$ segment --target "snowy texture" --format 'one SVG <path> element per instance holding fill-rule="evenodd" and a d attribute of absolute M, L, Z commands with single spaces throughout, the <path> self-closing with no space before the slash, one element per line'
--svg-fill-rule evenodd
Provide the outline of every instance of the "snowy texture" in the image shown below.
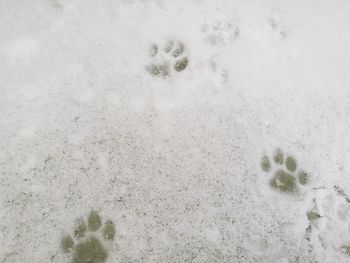
<path fill-rule="evenodd" d="M 53 262 L 154 262 L 350 262 L 350 255 L 350 7 L 350 1 L 302 0 L 265 1 L 223 0 L 32 0 L 0 0 L 0 263 Z M 89 254 L 92 247 L 100 253 Z"/>

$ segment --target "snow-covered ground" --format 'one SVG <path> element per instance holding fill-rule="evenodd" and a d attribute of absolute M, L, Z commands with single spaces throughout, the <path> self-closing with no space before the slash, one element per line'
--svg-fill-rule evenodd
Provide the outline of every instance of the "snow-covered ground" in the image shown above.
<path fill-rule="evenodd" d="M 343 0 L 153 0 L 0 0 L 0 263 L 35 262 L 259 262 L 350 262 L 350 2 Z"/>

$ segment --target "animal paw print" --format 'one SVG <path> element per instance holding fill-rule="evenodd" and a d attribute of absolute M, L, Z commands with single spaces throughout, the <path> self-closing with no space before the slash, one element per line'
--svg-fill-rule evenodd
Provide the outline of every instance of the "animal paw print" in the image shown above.
<path fill-rule="evenodd" d="M 286 28 L 279 24 L 277 20 L 273 17 L 272 17 L 268 19 L 268 22 L 271 27 L 272 30 L 282 39 L 286 39 L 288 35 L 288 32 Z"/>
<path fill-rule="evenodd" d="M 225 22 L 217 21 L 211 25 L 209 25 L 206 23 L 202 24 L 201 29 L 202 32 L 205 36 L 205 41 L 210 44 L 216 46 L 223 46 L 227 44 L 229 44 L 235 41 L 239 36 L 239 28 L 232 23 L 230 22 Z"/>
<path fill-rule="evenodd" d="M 75 225 L 75 229 L 73 235 L 74 239 L 72 236 L 68 235 L 63 238 L 61 242 L 61 247 L 64 253 L 72 253 L 72 263 L 103 263 L 107 260 L 108 254 L 108 250 L 104 246 L 101 241 L 103 237 L 104 241 L 113 241 L 115 234 L 115 228 L 114 223 L 110 220 L 106 221 L 102 231 L 99 231 L 102 225 L 100 215 L 95 211 L 91 211 L 89 215 L 87 221 L 87 225 L 83 218 L 78 219 Z M 102 232 L 102 238 L 100 236 L 97 231 Z"/>
<path fill-rule="evenodd" d="M 280 192 L 285 193 L 297 193 L 299 190 L 299 185 L 304 185 L 308 184 L 309 180 L 309 175 L 306 171 L 302 170 L 297 170 L 297 163 L 294 157 L 290 156 L 285 157 L 283 151 L 280 149 L 276 149 L 273 154 L 273 164 L 277 166 L 273 173 L 273 177 L 271 178 L 269 183 L 272 188 Z M 272 163 L 267 155 L 262 157 L 261 163 L 261 167 L 264 172 L 268 173 L 272 173 Z"/>
<path fill-rule="evenodd" d="M 289 35 L 289 30 L 286 26 L 284 22 L 283 17 L 285 17 L 285 13 L 284 15 L 280 10 L 276 9 L 272 10 L 270 15 L 267 19 L 267 21 L 273 33 L 273 35 L 276 40 L 279 39 L 286 39 Z"/>
<path fill-rule="evenodd" d="M 211 73 L 212 73 L 210 77 L 215 81 L 215 80 L 220 83 L 223 84 L 225 84 L 228 80 L 228 73 L 227 69 L 222 67 L 218 64 L 216 59 L 214 55 L 210 60 L 209 63 L 209 68 Z"/>
<path fill-rule="evenodd" d="M 154 44 L 150 47 L 150 57 L 152 57 L 152 63 L 146 66 L 147 71 L 152 75 L 155 76 L 165 77 L 170 76 L 172 71 L 180 72 L 184 70 L 188 65 L 189 61 L 185 53 L 186 49 L 184 44 L 180 41 L 168 40 L 163 46 L 159 47 L 158 45 Z"/>

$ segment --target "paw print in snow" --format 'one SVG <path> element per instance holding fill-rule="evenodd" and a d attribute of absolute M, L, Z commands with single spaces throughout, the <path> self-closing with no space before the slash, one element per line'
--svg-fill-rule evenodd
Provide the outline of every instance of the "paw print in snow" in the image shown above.
<path fill-rule="evenodd" d="M 236 26 L 231 22 L 224 22 L 218 21 L 209 26 L 207 23 L 202 24 L 201 29 L 201 30 L 204 35 L 204 40 L 208 43 L 214 46 L 223 46 L 234 42 L 239 36 L 239 28 Z"/>
<path fill-rule="evenodd" d="M 104 246 L 101 241 L 103 239 L 106 241 L 113 241 L 115 234 L 115 228 L 114 223 L 110 220 L 106 221 L 102 231 L 102 239 L 97 231 L 99 231 L 102 225 L 100 215 L 95 211 L 91 211 L 86 224 L 85 220 L 81 218 L 77 220 L 73 236 L 74 236 L 74 240 L 70 234 L 62 238 L 61 245 L 62 251 L 65 253 L 72 253 L 72 263 L 102 263 L 106 262 L 108 255 L 108 250 Z"/>
<path fill-rule="evenodd" d="M 209 62 L 210 76 L 211 79 L 218 82 L 222 84 L 226 84 L 228 80 L 228 72 L 226 68 L 220 66 L 217 61 L 214 55 L 210 60 Z"/>
<path fill-rule="evenodd" d="M 152 75 L 156 76 L 165 77 L 170 76 L 172 71 L 180 72 L 184 70 L 188 65 L 189 61 L 186 54 L 186 49 L 184 44 L 180 41 L 168 40 L 163 46 L 159 47 L 158 45 L 154 44 L 150 47 L 150 57 L 152 58 L 152 62 L 146 66 L 147 71 Z"/>
<path fill-rule="evenodd" d="M 273 33 L 275 39 L 281 39 L 283 40 L 287 38 L 290 32 L 289 31 L 284 22 L 284 21 L 283 17 L 287 16 L 279 10 L 277 9 L 275 9 L 271 11 L 271 14 L 267 19 L 268 24 Z"/>
<path fill-rule="evenodd" d="M 270 158 L 267 156 L 263 156 L 261 162 L 261 167 L 264 172 L 271 174 L 274 173 L 269 183 L 272 188 L 280 192 L 285 193 L 297 193 L 300 185 L 306 185 L 309 181 L 309 177 L 308 173 L 303 170 L 297 170 L 297 163 L 294 157 L 290 156 L 284 157 L 284 152 L 280 149 L 276 149 L 273 155 L 273 161 L 270 161 Z M 276 166 L 272 172 L 272 163 Z"/>

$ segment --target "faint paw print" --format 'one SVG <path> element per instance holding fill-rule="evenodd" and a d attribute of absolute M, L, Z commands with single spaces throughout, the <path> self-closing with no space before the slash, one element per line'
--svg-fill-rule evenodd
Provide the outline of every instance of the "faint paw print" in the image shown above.
<path fill-rule="evenodd" d="M 113 241 L 115 234 L 115 228 L 114 223 L 110 220 L 106 221 L 102 231 L 102 236 L 97 231 L 102 227 L 101 219 L 99 215 L 96 211 L 91 211 L 88 217 L 87 224 L 83 218 L 78 219 L 75 225 L 74 235 L 74 239 L 69 235 L 62 238 L 61 245 L 62 251 L 65 253 L 72 253 L 72 263 L 104 263 L 107 259 L 108 255 L 108 251 L 103 245 L 101 241 L 103 239 L 106 241 Z"/>
<path fill-rule="evenodd" d="M 303 170 L 297 170 L 297 163 L 294 157 L 290 156 L 284 157 L 284 152 L 279 148 L 274 151 L 273 156 L 273 162 L 276 167 L 273 172 L 273 176 L 270 180 L 270 186 L 274 189 L 284 193 L 296 193 L 299 189 L 299 185 L 306 185 L 309 181 L 309 174 Z M 271 174 L 272 172 L 272 163 L 268 156 L 263 156 L 261 162 L 261 167 L 264 172 Z"/>
<path fill-rule="evenodd" d="M 239 28 L 231 22 L 227 22 L 217 21 L 209 26 L 207 23 L 202 24 L 201 29 L 201 30 L 204 35 L 204 40 L 208 43 L 215 46 L 223 46 L 234 42 L 239 36 Z"/>
<path fill-rule="evenodd" d="M 267 21 L 273 33 L 277 39 L 282 39 L 282 40 L 287 38 L 290 32 L 289 31 L 285 24 L 283 19 L 284 15 L 280 10 L 276 9 L 275 9 L 271 11 L 271 15 L 268 17 Z"/>
<path fill-rule="evenodd" d="M 222 84 L 226 84 L 228 80 L 228 72 L 226 68 L 220 66 L 217 62 L 215 56 L 214 56 L 210 59 L 209 64 L 209 68 L 211 73 L 210 76 L 211 78 Z"/>
<path fill-rule="evenodd" d="M 154 76 L 158 76 L 165 77 L 170 76 L 173 70 L 180 72 L 184 70 L 188 65 L 189 61 L 186 54 L 186 49 L 184 44 L 180 41 L 168 40 L 165 44 L 160 47 L 156 44 L 153 44 L 150 48 L 150 55 L 152 58 L 152 63 L 146 66 L 147 71 Z"/>

